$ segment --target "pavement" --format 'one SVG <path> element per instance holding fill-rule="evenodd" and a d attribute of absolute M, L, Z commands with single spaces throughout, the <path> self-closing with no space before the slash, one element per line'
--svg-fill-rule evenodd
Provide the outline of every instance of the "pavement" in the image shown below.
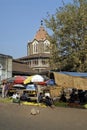
<path fill-rule="evenodd" d="M 87 130 L 87 110 L 85 109 L 70 108 L 56 107 L 54 109 L 47 107 L 32 106 L 26 105 L 20 105 L 13 103 L 0 103 L 0 130 Z M 40 111 L 38 112 L 41 112 L 36 115 L 31 115 L 31 109 L 33 108 Z"/>

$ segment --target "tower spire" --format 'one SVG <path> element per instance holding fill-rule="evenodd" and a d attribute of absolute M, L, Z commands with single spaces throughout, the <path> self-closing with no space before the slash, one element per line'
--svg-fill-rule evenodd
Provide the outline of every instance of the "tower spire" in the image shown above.
<path fill-rule="evenodd" d="M 41 20 L 41 26 L 43 26 L 43 20 Z"/>

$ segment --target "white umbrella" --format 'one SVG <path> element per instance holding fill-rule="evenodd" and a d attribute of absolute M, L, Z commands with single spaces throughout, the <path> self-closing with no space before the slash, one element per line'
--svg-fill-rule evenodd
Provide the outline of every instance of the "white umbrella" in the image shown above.
<path fill-rule="evenodd" d="M 14 84 L 13 87 L 16 88 L 25 88 L 24 85 L 20 84 Z"/>
<path fill-rule="evenodd" d="M 40 75 L 36 75 L 32 76 L 32 77 L 31 81 L 34 82 L 43 82 L 44 80 L 44 78 Z"/>

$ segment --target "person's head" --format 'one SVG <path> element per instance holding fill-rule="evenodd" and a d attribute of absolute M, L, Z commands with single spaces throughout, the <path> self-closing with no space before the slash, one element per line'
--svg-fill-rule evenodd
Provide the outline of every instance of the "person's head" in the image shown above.
<path fill-rule="evenodd" d="M 3 82 L 2 85 L 5 85 L 7 83 Z"/>
<path fill-rule="evenodd" d="M 49 96 L 46 96 L 46 99 L 49 99 Z"/>
<path fill-rule="evenodd" d="M 40 95 L 42 95 L 42 92 L 40 92 Z"/>

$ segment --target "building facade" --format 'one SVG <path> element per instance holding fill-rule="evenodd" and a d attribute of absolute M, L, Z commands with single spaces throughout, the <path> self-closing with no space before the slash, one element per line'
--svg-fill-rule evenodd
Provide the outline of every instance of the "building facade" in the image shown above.
<path fill-rule="evenodd" d="M 50 53 L 50 45 L 49 36 L 47 32 L 43 26 L 43 24 L 41 21 L 41 25 L 34 38 L 32 41 L 27 43 L 27 56 L 16 59 L 13 59 L 13 57 L 8 55 L 0 54 L 0 81 L 4 79 L 6 79 L 16 75 L 25 75 L 40 74 L 44 74 L 48 73 L 48 72 L 50 69 L 49 63 Z"/>
<path fill-rule="evenodd" d="M 0 81 L 7 78 L 12 77 L 12 56 L 1 54 L 0 55 Z"/>
<path fill-rule="evenodd" d="M 42 22 L 41 25 L 39 29 L 36 33 L 35 37 L 34 38 L 31 42 L 29 41 L 27 45 L 27 56 L 17 59 L 19 60 L 27 64 L 28 64 L 29 68 L 33 69 L 32 70 L 32 73 L 44 73 L 50 70 L 49 64 L 50 50 L 50 45 L 49 36 L 47 32 L 43 26 Z"/>

